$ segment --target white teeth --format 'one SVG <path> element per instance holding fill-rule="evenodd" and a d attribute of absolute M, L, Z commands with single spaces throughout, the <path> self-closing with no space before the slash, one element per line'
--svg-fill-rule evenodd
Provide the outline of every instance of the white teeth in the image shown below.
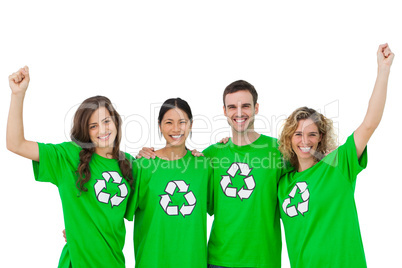
<path fill-rule="evenodd" d="M 103 140 L 107 139 L 110 135 L 110 133 L 108 134 L 107 135 L 102 137 L 97 137 L 102 140 Z"/>
<path fill-rule="evenodd" d="M 310 151 L 312 147 L 298 147 L 300 148 L 302 152 L 306 153 Z"/>
<path fill-rule="evenodd" d="M 172 134 L 172 138 L 177 139 L 179 139 L 182 135 L 173 136 Z"/>
<path fill-rule="evenodd" d="M 236 122 L 241 123 L 245 121 L 245 119 L 236 119 Z"/>

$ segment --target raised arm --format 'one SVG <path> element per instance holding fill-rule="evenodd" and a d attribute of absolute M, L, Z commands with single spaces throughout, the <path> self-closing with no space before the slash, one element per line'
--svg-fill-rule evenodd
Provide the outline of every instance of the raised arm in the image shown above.
<path fill-rule="evenodd" d="M 24 136 L 23 115 L 23 104 L 25 96 L 26 91 L 30 80 L 29 74 L 29 70 L 27 66 L 23 67 L 16 72 L 9 76 L 9 84 L 12 92 L 7 127 L 7 133 L 6 137 L 7 149 L 17 154 L 32 160 L 39 161 L 39 150 L 37 142 L 27 141 Z"/>
<path fill-rule="evenodd" d="M 377 77 L 375 84 L 369 103 L 367 112 L 365 117 L 361 125 L 357 129 L 354 134 L 354 138 L 356 146 L 357 151 L 357 155 L 360 159 L 360 157 L 364 150 L 370 138 L 379 124 L 381 120 L 383 113 L 386 100 L 387 89 L 388 79 L 390 71 L 391 66 L 394 58 L 394 55 L 389 48 L 388 44 L 384 44 L 379 46 L 377 53 L 378 70 Z"/>

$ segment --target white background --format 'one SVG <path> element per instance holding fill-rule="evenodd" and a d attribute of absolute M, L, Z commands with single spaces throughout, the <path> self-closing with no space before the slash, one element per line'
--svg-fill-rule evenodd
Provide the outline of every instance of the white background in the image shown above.
<path fill-rule="evenodd" d="M 56 143 L 68 140 L 72 116 L 78 104 L 88 97 L 99 94 L 108 96 L 125 120 L 122 150 L 135 154 L 144 146 L 163 147 L 156 130 L 156 112 L 163 101 L 171 97 L 180 97 L 188 101 L 195 117 L 193 135 L 189 146 L 201 150 L 230 132 L 222 115 L 222 91 L 230 83 L 241 78 L 251 82 L 259 92 L 260 114 L 257 118 L 256 128 L 261 133 L 277 137 L 281 120 L 299 106 L 308 106 L 319 109 L 333 119 L 339 128 L 339 135 L 341 144 L 363 120 L 376 76 L 376 51 L 380 43 L 388 42 L 396 55 L 390 78 L 387 104 L 382 122 L 369 143 L 369 167 L 359 175 L 355 193 L 368 267 L 394 267 L 400 262 L 401 240 L 400 196 L 402 185 L 398 168 L 399 158 L 401 90 L 402 18 L 396 1 L 337 1 L 329 3 L 322 1 L 115 1 L 16 1 L 7 0 L 0 3 L 1 44 L 0 49 L 0 113 L 1 127 L 0 138 L 2 183 L 0 213 L 0 267 L 56 267 L 64 242 L 61 232 L 64 227 L 58 191 L 52 184 L 34 182 L 31 162 L 6 150 L 5 133 L 10 96 L 7 76 L 26 64 L 31 69 L 31 83 L 26 96 L 24 109 L 25 135 L 28 140 Z M 133 267 L 132 223 L 128 223 L 125 251 L 127 267 Z M 284 244 L 283 267 L 289 267 Z"/>

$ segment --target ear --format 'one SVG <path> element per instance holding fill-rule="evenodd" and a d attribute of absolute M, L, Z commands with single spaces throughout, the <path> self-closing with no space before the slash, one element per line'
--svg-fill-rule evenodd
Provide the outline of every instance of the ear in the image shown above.
<path fill-rule="evenodd" d="M 319 139 L 318 143 L 319 142 L 321 142 L 323 136 L 321 132 Z"/>
<path fill-rule="evenodd" d="M 225 104 L 223 107 L 224 116 L 227 116 Z"/>
<path fill-rule="evenodd" d="M 259 110 L 259 103 L 256 103 L 255 106 L 255 114 L 258 114 Z"/>

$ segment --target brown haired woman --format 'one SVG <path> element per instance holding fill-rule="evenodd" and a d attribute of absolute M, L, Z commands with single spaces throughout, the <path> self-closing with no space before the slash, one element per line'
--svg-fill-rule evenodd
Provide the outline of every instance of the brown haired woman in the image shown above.
<path fill-rule="evenodd" d="M 9 82 L 12 93 L 7 128 L 7 148 L 17 154 L 32 160 L 35 178 L 38 181 L 49 182 L 57 186 L 62 203 L 67 238 L 68 242 L 64 248 L 59 263 L 59 267 L 126 267 L 122 250 L 125 238 L 125 230 L 124 219 L 133 181 L 131 166 L 131 156 L 120 151 L 119 147 L 121 139 L 121 118 L 107 97 L 97 96 L 86 99 L 79 107 L 75 114 L 71 134 L 72 141 L 59 144 L 46 144 L 29 141 L 24 138 L 23 115 L 23 103 L 26 91 L 30 80 L 28 67 L 26 66 L 9 76 Z"/>
<path fill-rule="evenodd" d="M 286 121 L 280 139 L 280 150 L 285 158 L 295 167 L 295 171 L 289 173 L 282 177 L 278 185 L 278 196 L 282 221 L 284 226 L 289 258 L 292 267 L 351 267 L 358 268 L 367 266 L 360 231 L 354 195 L 356 176 L 367 166 L 367 155 L 366 146 L 370 138 L 380 122 L 384 110 L 389 73 L 394 56 L 387 44 L 379 46 L 377 53 L 378 71 L 377 78 L 365 117 L 362 123 L 343 145 L 327 155 L 328 151 L 334 149 L 335 145 L 332 128 L 332 121 L 326 118 L 315 110 L 304 107 L 298 109 L 291 114 Z"/>

